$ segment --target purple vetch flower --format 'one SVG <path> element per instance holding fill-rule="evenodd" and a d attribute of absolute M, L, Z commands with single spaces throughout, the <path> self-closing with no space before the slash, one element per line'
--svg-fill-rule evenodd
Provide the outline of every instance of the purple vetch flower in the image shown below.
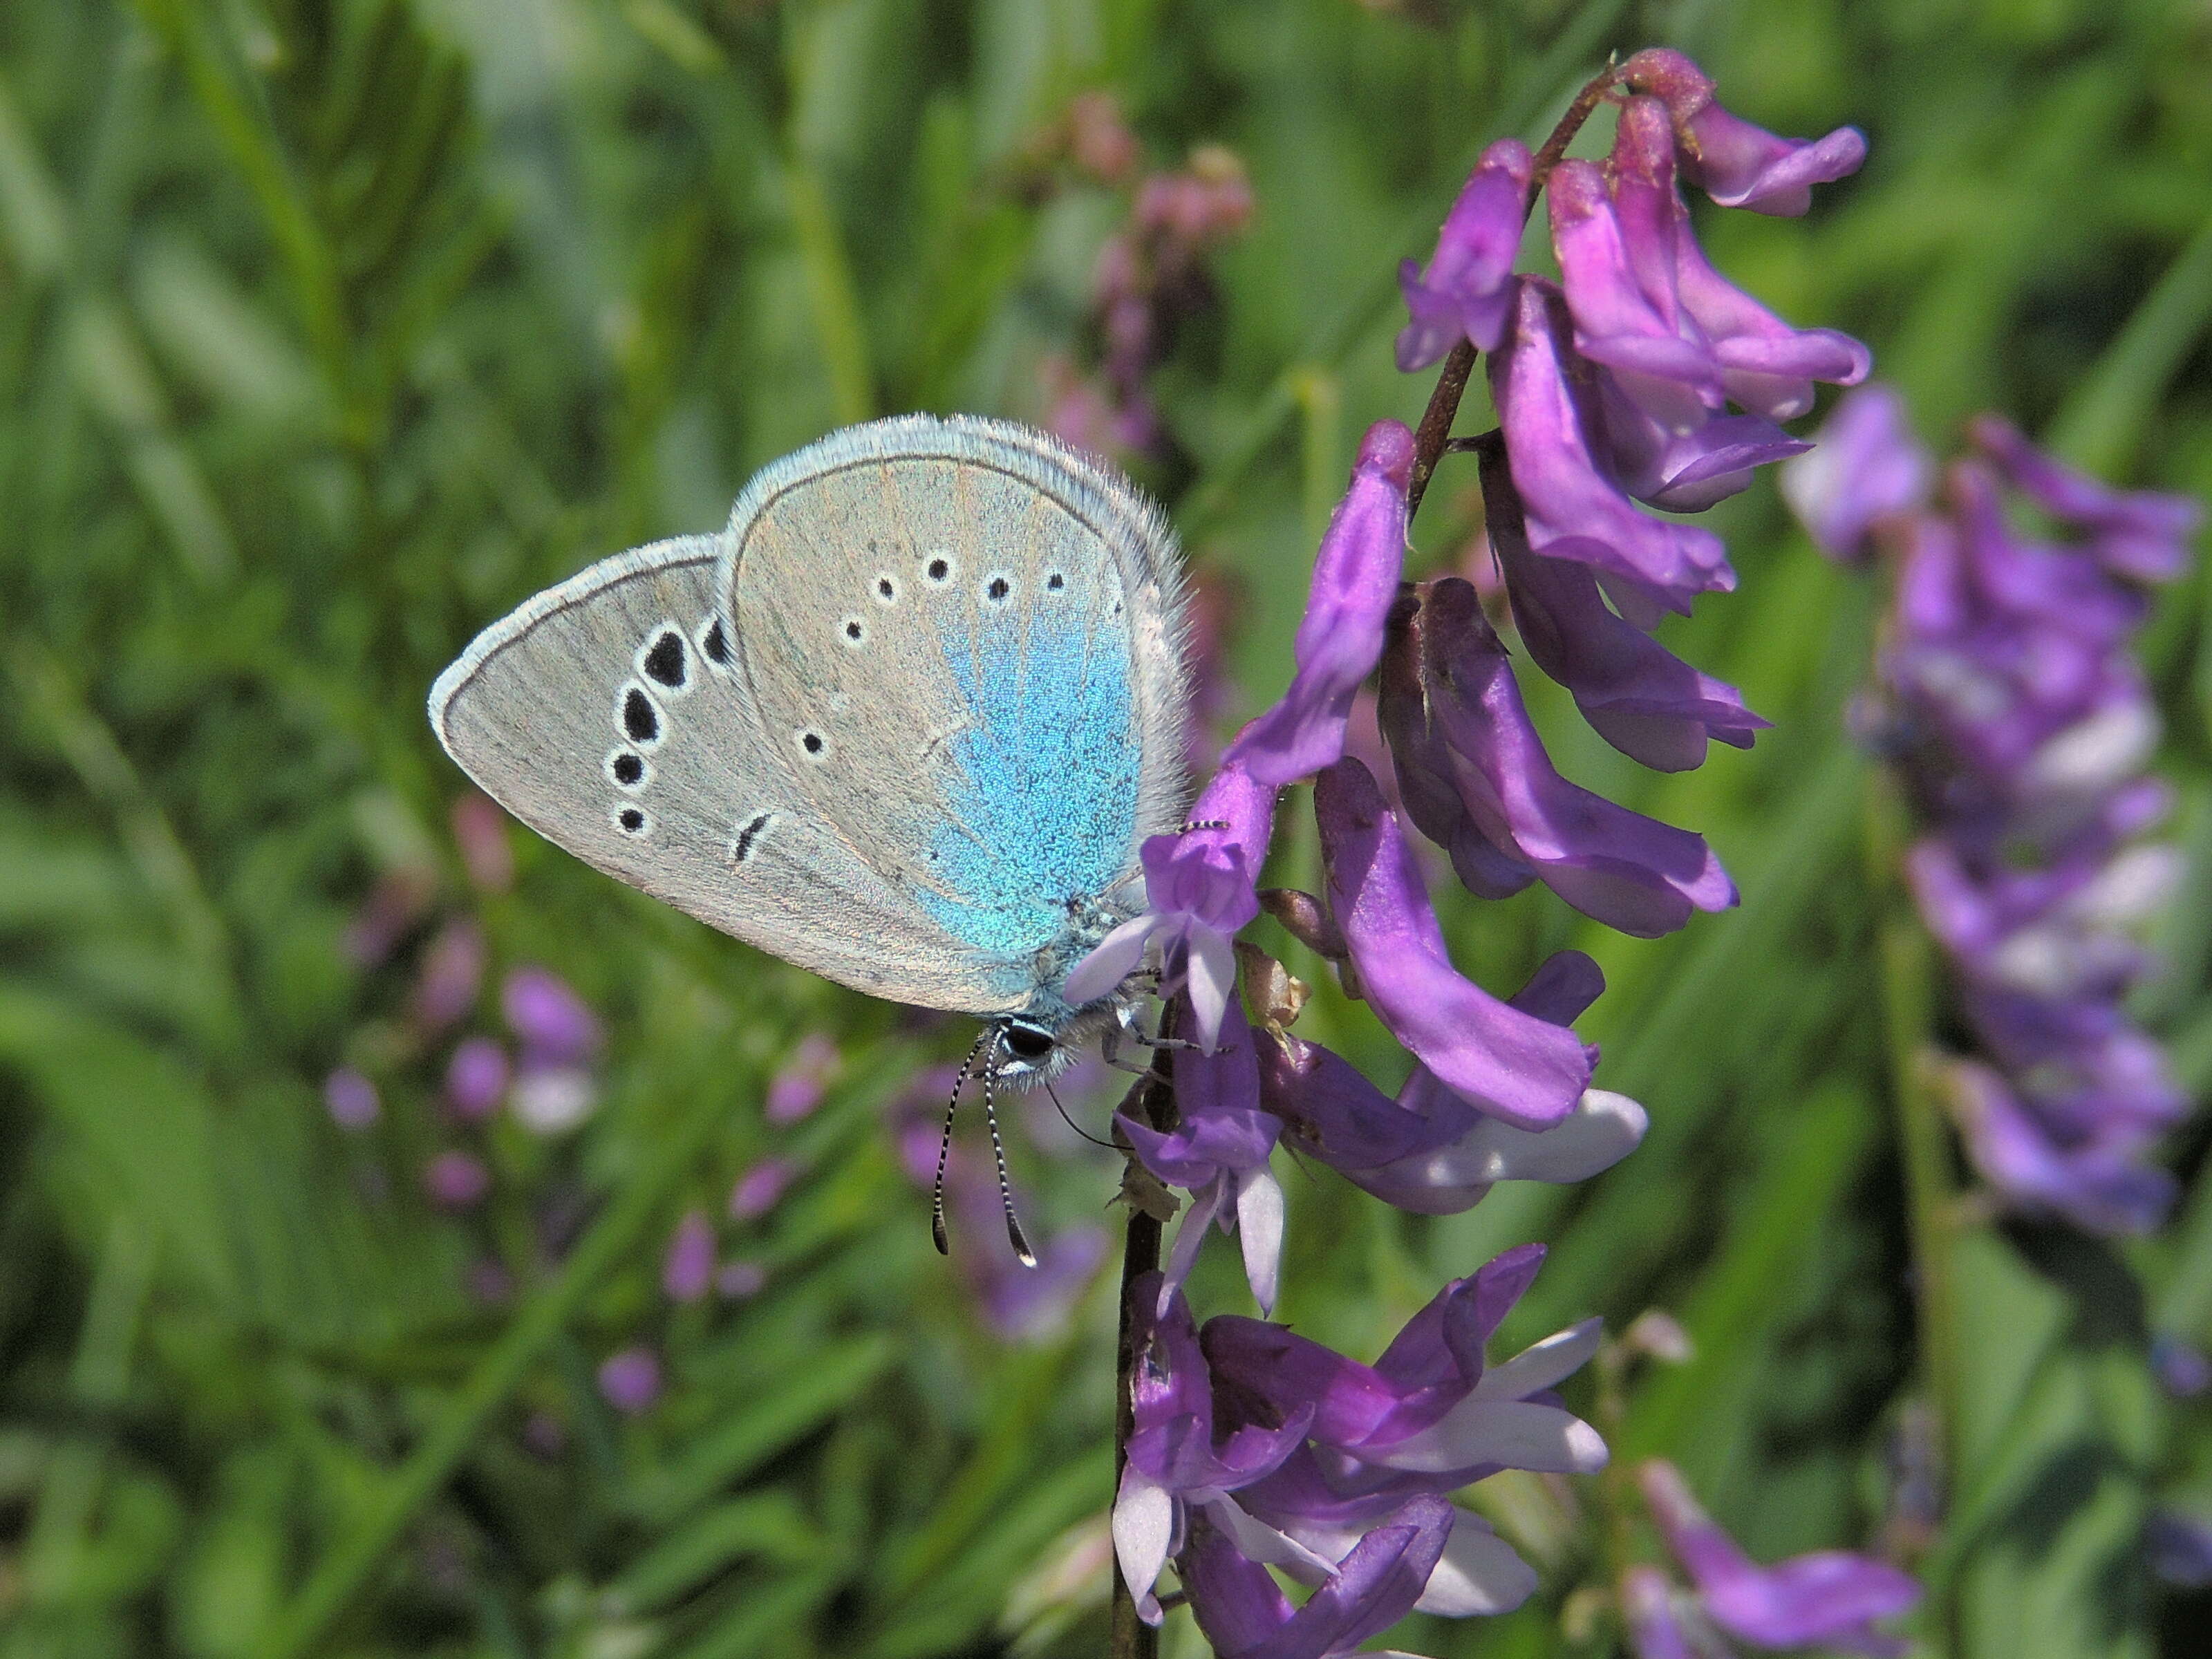
<path fill-rule="evenodd" d="M 1980 1055 L 1947 1065 L 1944 1090 L 1972 1164 L 2011 1206 L 2106 1235 L 2147 1231 L 2171 1205 L 2172 1177 L 2147 1160 L 2153 1141 L 2188 1109 L 2159 1046 L 2126 1017 L 2124 999 L 2150 961 L 2136 933 L 2170 891 L 2179 866 L 2170 848 L 2130 844 L 2166 811 L 2171 792 L 2142 773 L 2160 734 L 2157 711 L 2130 643 L 2148 612 L 2141 578 L 2175 574 L 2191 511 L 2175 500 L 2118 493 L 2049 461 L 2008 425 L 1990 417 L 1974 428 L 1986 456 L 1953 463 L 1936 502 L 1880 506 L 1895 574 L 1873 718 L 1921 820 L 1905 869 L 1917 908 L 1959 981 L 1959 1002 Z M 1859 545 L 1871 505 L 1821 488 L 1792 495 L 1825 539 Z M 2009 479 L 2056 523 L 2056 540 L 2023 535 L 2007 508 Z M 1866 416 L 1876 456 L 1901 444 L 1893 402 Z"/>
<path fill-rule="evenodd" d="M 449 1151 L 436 1155 L 425 1165 L 422 1173 L 423 1188 L 433 1202 L 441 1208 L 456 1211 L 471 1208 L 486 1195 L 491 1185 L 491 1172 L 480 1159 L 465 1152 Z"/>
<path fill-rule="evenodd" d="M 1871 369 L 1871 356 L 1864 344 L 1832 329 L 1793 329 L 1715 270 L 1687 230 L 1678 240 L 1678 286 L 1682 308 L 1707 338 L 1727 396 L 1747 412 L 1778 421 L 1802 415 L 1812 409 L 1815 380 L 1849 387 L 1861 383 Z"/>
<path fill-rule="evenodd" d="M 464 1272 L 464 1288 L 470 1297 L 482 1306 L 490 1308 L 506 1307 L 514 1300 L 516 1288 L 514 1276 L 503 1262 L 488 1256 L 471 1262 Z"/>
<path fill-rule="evenodd" d="M 663 1260 L 661 1283 L 664 1294 L 671 1300 L 681 1304 L 694 1303 L 705 1297 L 714 1281 L 716 1240 L 714 1226 L 703 1211 L 696 1208 L 685 1212 L 672 1231 Z"/>
<path fill-rule="evenodd" d="M 1852 127 L 1839 128 L 1816 141 L 1781 138 L 1730 113 L 1715 100 L 1713 83 L 1690 59 L 1670 48 L 1650 48 L 1637 53 L 1620 66 L 1621 84 L 1664 100 L 1677 131 L 1683 177 L 1705 189 L 1717 204 L 1779 216 L 1797 216 L 1809 208 L 1811 185 L 1835 181 L 1856 171 L 1866 155 L 1865 137 Z"/>
<path fill-rule="evenodd" d="M 597 1017 L 565 981 L 545 969 L 527 965 L 510 971 L 501 987 L 501 1004 L 507 1023 L 524 1048 L 526 1069 L 570 1066 L 589 1059 L 599 1048 L 603 1036 Z"/>
<path fill-rule="evenodd" d="M 1674 1608 L 1674 1589 L 1663 1572 L 1654 1567 L 1638 1565 L 1626 1569 L 1622 1574 L 1618 1594 L 1625 1625 L 1636 1659 L 1693 1659 L 1692 1649 Z"/>
<path fill-rule="evenodd" d="M 2028 1109 L 1997 1071 L 1976 1062 L 1955 1060 L 1943 1068 L 1944 1096 L 1977 1171 L 2019 1209 L 2061 1216 L 2085 1231 L 2103 1235 L 2143 1234 L 2154 1228 L 2171 1206 L 2177 1185 L 2167 1171 L 2136 1161 L 2142 1142 L 2137 1135 L 2068 1137 L 2075 1144 L 2066 1146 L 2051 1125 Z"/>
<path fill-rule="evenodd" d="M 1285 1124 L 1285 1139 L 1378 1198 L 1412 1212 L 1444 1215 L 1472 1208 L 1498 1180 L 1530 1179 L 1560 1184 L 1579 1181 L 1611 1166 L 1638 1145 L 1649 1121 L 1637 1102 L 1603 1091 L 1586 1090 L 1567 1117 L 1540 1133 L 1522 1129 L 1476 1112 L 1419 1065 L 1394 1099 L 1386 1097 L 1346 1061 L 1321 1046 L 1281 1033 L 1258 1037 L 1261 1104 Z M 1549 959 L 1508 1006 L 1553 1024 L 1566 1025 L 1583 1012 L 1603 988 L 1596 965 L 1580 952 L 1565 951 Z"/>
<path fill-rule="evenodd" d="M 772 1124 L 787 1125 L 806 1117 L 822 1103 L 828 1082 L 841 1063 L 838 1051 L 830 1038 L 819 1033 L 811 1033 L 803 1039 L 789 1060 L 771 1079 L 766 1094 L 763 1115 Z"/>
<path fill-rule="evenodd" d="M 1226 1007 L 1218 1049 L 1187 1048 L 1175 1052 L 1173 1076 L 1181 1122 L 1164 1134 L 1122 1113 L 1115 1122 L 1147 1169 L 1164 1182 L 1188 1191 L 1193 1197 L 1179 1224 L 1160 1291 L 1163 1299 L 1179 1290 L 1211 1224 L 1239 1235 L 1249 1286 L 1263 1311 L 1272 1311 L 1276 1297 L 1285 1213 L 1282 1191 L 1267 1165 L 1283 1125 L 1262 1109 L 1255 1038 L 1240 1005 L 1232 996 Z"/>
<path fill-rule="evenodd" d="M 1872 554 L 1871 531 L 1885 518 L 1914 512 L 1925 504 L 1934 481 L 1934 461 L 1914 436 L 1901 395 L 1886 384 L 1860 385 L 1838 400 L 1810 453 L 1784 465 L 1778 477 L 1779 489 L 1819 550 L 1840 563 L 1859 563 Z"/>
<path fill-rule="evenodd" d="M 1638 814 L 1566 781 L 1554 770 L 1520 698 L 1509 659 L 1470 583 L 1449 576 L 1426 585 L 1395 606 L 1382 683 L 1381 714 L 1408 816 L 1428 837 L 1447 849 L 1463 883 L 1482 896 L 1504 896 L 1536 878 L 1586 915 L 1635 937 L 1656 937 L 1683 927 L 1693 909 L 1718 910 L 1737 902 L 1734 885 L 1702 838 Z"/>
<path fill-rule="evenodd" d="M 413 994 L 413 1016 L 425 1031 L 442 1031 L 467 1015 L 476 1002 L 484 972 L 487 946 L 481 929 L 471 920 L 457 917 L 442 927 L 426 947 Z"/>
<path fill-rule="evenodd" d="M 2167 1333 L 2154 1334 L 2151 1344 L 2151 1369 L 2162 1390 L 2172 1399 L 2194 1398 L 2212 1389 L 2212 1358 L 2194 1344 Z"/>
<path fill-rule="evenodd" d="M 1571 1030 L 1512 1008 L 1455 973 L 1404 835 L 1364 767 L 1346 759 L 1322 774 L 1315 792 L 1332 909 L 1366 998 L 1391 1031 L 1446 1087 L 1475 1109 L 1522 1128 L 1541 1129 L 1570 1114 L 1590 1079 L 1591 1057 Z"/>
<path fill-rule="evenodd" d="M 1349 490 L 1336 508 L 1316 556 L 1307 607 L 1294 644 L 1296 671 L 1282 700 L 1249 725 L 1232 743 L 1224 758 L 1241 764 L 1261 785 L 1281 786 L 1310 775 L 1341 757 L 1352 699 L 1382 656 L 1386 620 L 1397 590 L 1406 545 L 1407 489 L 1414 453 L 1413 434 L 1401 422 L 1383 420 L 1370 428 L 1363 440 Z"/>
<path fill-rule="evenodd" d="M 611 1406 L 627 1415 L 635 1415 L 647 1410 L 658 1400 L 664 1385 L 659 1358 L 652 1348 L 639 1345 L 619 1351 L 605 1360 L 598 1370 L 597 1379 L 600 1393 Z"/>
<path fill-rule="evenodd" d="M 1425 269 L 1408 258 L 1400 267 L 1400 285 L 1412 319 L 1396 337 L 1396 363 L 1401 371 L 1413 372 L 1443 359 L 1462 337 L 1486 352 L 1494 349 L 1505 326 L 1510 305 L 1512 267 L 1522 238 L 1533 171 L 1533 157 L 1524 143 L 1508 137 L 1488 145 L 1443 222 L 1435 252 Z"/>
<path fill-rule="evenodd" d="M 755 1220 L 772 1210 L 800 1172 L 799 1167 L 792 1158 L 770 1157 L 759 1159 L 738 1177 L 732 1188 L 726 1204 L 727 1215 L 733 1220 Z"/>
<path fill-rule="evenodd" d="M 330 1117 L 338 1127 L 350 1131 L 364 1130 L 375 1123 L 380 1115 L 380 1100 L 374 1085 L 358 1069 L 340 1066 L 329 1073 L 323 1085 L 323 1098 Z"/>
<path fill-rule="evenodd" d="M 1133 1296 L 1132 1342 L 1137 1358 L 1132 1380 L 1133 1427 L 1112 1514 L 1113 1535 L 1122 1576 L 1146 1622 L 1156 1625 L 1164 1617 L 1153 1590 L 1159 1571 L 1188 1540 L 1192 1510 L 1212 1513 L 1241 1547 L 1254 1528 L 1229 1495 L 1272 1470 L 1301 1443 L 1312 1408 L 1292 1413 L 1273 1429 L 1248 1423 L 1218 1438 L 1212 1380 L 1187 1304 L 1155 1273 L 1138 1279 Z"/>
<path fill-rule="evenodd" d="M 481 1035 L 466 1038 L 456 1047 L 449 1060 L 445 1075 L 445 1097 L 452 1115 L 465 1121 L 480 1121 L 493 1115 L 507 1090 L 510 1069 L 505 1051 L 496 1041 Z"/>
<path fill-rule="evenodd" d="M 1902 1614 L 1916 1604 L 1922 1592 L 1917 1582 L 1893 1566 L 1860 1554 L 1838 1550 L 1813 1552 L 1763 1568 L 1753 1563 L 1723 1530 L 1705 1515 L 1672 1464 L 1656 1459 L 1641 1465 L 1637 1475 L 1646 1502 L 1675 1558 L 1696 1584 L 1707 1615 L 1723 1631 L 1758 1647 L 1777 1649 L 1819 1644 L 1893 1659 L 1907 1652 L 1907 1644 L 1875 1632 L 1875 1621 Z"/>
<path fill-rule="evenodd" d="M 1243 1555 L 1234 1540 L 1202 1516 L 1194 1523 L 1192 1541 L 1180 1559 L 1194 1617 L 1219 1659 L 1341 1659 L 1412 1611 L 1450 1535 L 1452 1508 L 1438 1498 L 1419 1497 L 1407 1500 L 1385 1522 L 1370 1528 L 1333 1569 L 1304 1605 L 1294 1607 L 1264 1566 Z"/>
<path fill-rule="evenodd" d="M 1686 615 L 1697 593 L 1732 589 L 1736 580 L 1718 537 L 1699 527 L 1655 519 L 1639 512 L 1611 477 L 1602 454 L 1603 435 L 1588 416 L 1565 366 L 1573 359 L 1571 323 L 1561 291 L 1538 278 L 1520 278 L 1515 328 L 1487 362 L 1492 395 L 1499 412 L 1512 482 L 1523 511 L 1529 543 L 1534 551 L 1589 564 L 1604 577 L 1607 591 L 1632 621 L 1645 625 L 1669 609 Z"/>
<path fill-rule="evenodd" d="M 1154 950 L 1161 963 L 1163 995 L 1182 988 L 1188 996 L 1194 1021 L 1188 1034 L 1209 1052 L 1217 1043 L 1235 982 L 1234 935 L 1259 915 L 1256 884 L 1273 831 L 1275 786 L 1260 783 L 1232 753 L 1193 805 L 1188 829 L 1148 838 L 1139 851 L 1146 878 L 1147 908 L 1109 933 L 1068 975 L 1062 994 L 1073 1006 L 1110 994 Z"/>
<path fill-rule="evenodd" d="M 2152 584 L 2174 580 L 2187 570 L 2191 542 L 2204 518 L 2201 505 L 2189 497 L 2161 492 L 2122 492 L 2058 462 L 2037 449 L 2008 421 L 1986 413 L 1969 423 L 1970 440 L 2003 470 L 2009 482 L 2050 515 L 2089 534 L 2091 553 L 2112 574 Z"/>
<path fill-rule="evenodd" d="M 1200 1342 L 1216 1382 L 1243 1413 L 1285 1420 L 1310 1412 L 1310 1442 L 1238 1494 L 1239 1509 L 1303 1551 L 1277 1561 L 1294 1577 L 1316 1583 L 1314 1563 L 1340 1564 L 1360 1537 L 1412 1498 L 1447 1494 L 1501 1468 L 1588 1474 L 1605 1466 L 1607 1450 L 1595 1431 L 1557 1405 L 1550 1390 L 1595 1352 L 1600 1322 L 1585 1321 L 1495 1366 L 1486 1365 L 1482 1346 L 1531 1281 L 1545 1252 L 1533 1244 L 1505 1253 L 1471 1276 L 1449 1283 L 1410 1321 L 1372 1367 L 1359 1364 L 1282 1327 L 1226 1315 L 1207 1322 Z M 1534 1589 L 1534 1574 L 1477 1516 L 1454 1509 L 1449 1539 L 1419 1595 L 1419 1610 L 1454 1617 L 1510 1611 Z"/>
<path fill-rule="evenodd" d="M 1606 605 L 1596 578 L 1587 563 L 1532 553 L 1516 520 L 1509 525 L 1492 515 L 1492 547 L 1503 569 L 1512 614 L 1522 643 L 1540 670 L 1569 691 L 1590 727 L 1617 750 L 1653 769 L 1671 772 L 1691 769 L 1704 763 L 1709 740 L 1747 749 L 1770 722 L 1746 708 L 1737 690 L 1690 666 Z"/>
<path fill-rule="evenodd" d="M 2164 1582 L 2188 1590 L 2212 1585 L 2212 1521 L 2172 1510 L 2153 1513 L 2146 1528 L 2146 1543 L 2152 1571 Z"/>

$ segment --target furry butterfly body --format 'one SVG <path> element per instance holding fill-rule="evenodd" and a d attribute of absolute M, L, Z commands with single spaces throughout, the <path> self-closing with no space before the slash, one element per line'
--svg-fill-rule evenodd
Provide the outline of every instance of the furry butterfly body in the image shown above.
<path fill-rule="evenodd" d="M 836 981 L 891 1000 L 984 1017 L 1008 1034 L 1006 1076 L 1037 1069 L 1121 1006 L 1122 994 L 1076 1008 L 1061 994 L 1068 970 L 1141 902 L 1140 843 L 1176 823 L 1183 797 L 1183 613 L 1179 561 L 1164 518 L 1133 487 L 1042 434 L 1001 422 L 909 416 L 840 431 L 768 467 L 748 485 L 720 535 L 676 538 L 615 556 L 531 600 L 483 633 L 433 686 L 429 716 L 442 745 L 471 777 L 524 823 L 580 858 L 732 935 Z"/>

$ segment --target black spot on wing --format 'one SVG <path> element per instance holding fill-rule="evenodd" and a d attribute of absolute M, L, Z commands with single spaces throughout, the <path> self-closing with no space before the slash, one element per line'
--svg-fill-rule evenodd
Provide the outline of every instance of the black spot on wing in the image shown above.
<path fill-rule="evenodd" d="M 673 690 L 680 689 L 686 684 L 688 669 L 684 642 L 681 635 L 671 629 L 661 633 L 645 654 L 641 665 L 645 674 L 665 687 Z"/>
<path fill-rule="evenodd" d="M 719 615 L 708 623 L 701 641 L 702 650 L 710 661 L 718 665 L 727 666 L 731 657 L 728 641 Z"/>
<path fill-rule="evenodd" d="M 760 836 L 771 822 L 772 815 L 765 811 L 755 815 L 742 826 L 732 847 L 732 856 L 734 861 L 743 863 L 750 858 Z"/>
<path fill-rule="evenodd" d="M 621 719 L 623 730 L 632 741 L 641 744 L 657 741 L 660 733 L 659 713 L 652 700 L 641 687 L 633 685 L 625 691 L 621 709 Z"/>

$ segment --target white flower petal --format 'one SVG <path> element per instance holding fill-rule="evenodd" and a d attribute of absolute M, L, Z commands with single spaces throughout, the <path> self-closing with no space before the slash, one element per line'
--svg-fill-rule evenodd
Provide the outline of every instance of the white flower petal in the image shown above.
<path fill-rule="evenodd" d="M 1139 1603 L 1157 1605 L 1152 1592 L 1169 1555 L 1175 1520 L 1175 1501 L 1167 1489 L 1142 1476 L 1133 1465 L 1125 1468 L 1111 1517 L 1111 1532 L 1122 1577 Z"/>
<path fill-rule="evenodd" d="M 1172 1296 L 1184 1284 L 1206 1233 L 1206 1227 L 1224 1208 L 1230 1176 L 1225 1170 L 1216 1176 L 1202 1190 L 1194 1193 L 1183 1215 L 1170 1251 L 1159 1296 L 1156 1317 L 1165 1317 Z"/>
<path fill-rule="evenodd" d="M 1452 1618 L 1504 1613 L 1521 1606 L 1538 1586 L 1537 1574 L 1480 1518 L 1462 1509 L 1455 1513 L 1453 1528 L 1415 1611 Z"/>
<path fill-rule="evenodd" d="M 1249 1560 L 1279 1566 L 1301 1582 L 1316 1585 L 1326 1581 L 1335 1569 L 1335 1559 L 1308 1548 L 1285 1534 L 1252 1516 L 1227 1495 L 1216 1492 L 1199 1504 L 1214 1524 Z"/>
<path fill-rule="evenodd" d="M 1229 996 L 1233 993 L 1236 976 L 1236 960 L 1233 944 L 1229 937 L 1202 925 L 1191 927 L 1188 937 L 1186 980 L 1195 1022 L 1194 1037 L 1204 1052 L 1211 1054 L 1217 1050 Z"/>
<path fill-rule="evenodd" d="M 1111 993 L 1139 966 L 1159 917 L 1147 910 L 1116 927 L 1068 973 L 1060 990 L 1068 1005 L 1076 1007 Z"/>
<path fill-rule="evenodd" d="M 1491 1400 L 1522 1400 L 1532 1394 L 1551 1388 L 1579 1368 L 1595 1353 L 1601 1340 L 1602 1318 L 1594 1317 L 1547 1337 L 1504 1363 L 1486 1369 L 1470 1397 Z"/>
<path fill-rule="evenodd" d="M 1264 1165 L 1237 1177 L 1237 1215 L 1248 1281 L 1263 1315 L 1271 1316 L 1277 1297 L 1285 1209 L 1284 1194 L 1271 1171 Z"/>
<path fill-rule="evenodd" d="M 1442 1473 L 1486 1463 L 1541 1473 L 1592 1473 L 1605 1467 L 1609 1453 L 1594 1428 L 1560 1408 L 1523 1401 L 1492 1400 L 1471 1395 L 1432 1426 L 1387 1449 L 1360 1450 L 1363 1462 L 1422 1473 Z"/>

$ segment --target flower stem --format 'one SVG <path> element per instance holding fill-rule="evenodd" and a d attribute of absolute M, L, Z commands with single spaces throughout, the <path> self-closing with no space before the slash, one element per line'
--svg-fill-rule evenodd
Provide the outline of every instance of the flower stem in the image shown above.
<path fill-rule="evenodd" d="M 1415 455 L 1407 492 L 1407 522 L 1416 515 L 1438 460 L 1443 453 L 1478 354 L 1473 343 L 1462 337 L 1447 356 L 1415 433 Z M 1531 209 L 1549 175 L 1590 115 L 1618 84 L 1619 70 L 1611 64 L 1582 88 L 1534 158 L 1528 199 Z"/>
<path fill-rule="evenodd" d="M 1115 1488 L 1117 1495 L 1133 1429 L 1133 1383 L 1138 1357 L 1135 1344 L 1135 1298 L 1137 1281 L 1160 1266 L 1163 1222 L 1133 1203 L 1126 1236 L 1120 1295 L 1116 1350 L 1116 1384 L 1114 1437 Z M 1109 1635 L 1110 1659 L 1158 1659 L 1159 1631 L 1139 1619 L 1133 1597 L 1123 1578 L 1117 1554 L 1114 1561 Z M 1130 1091 L 1138 1114 L 1152 1128 L 1164 1133 L 1173 1128 L 1176 1116 L 1169 1049 L 1156 1051 L 1152 1072 Z M 1160 1036 L 1171 1037 L 1175 1005 L 1170 1001 L 1162 1017 Z"/>
<path fill-rule="evenodd" d="M 1957 1492 L 1957 1441 L 1960 1373 L 1955 1253 L 1959 1207 L 1949 1139 L 1932 1073 L 1933 961 L 1931 942 L 1915 914 L 1900 877 L 1907 831 L 1906 808 L 1890 775 L 1870 771 L 1866 807 L 1868 875 L 1876 902 L 1878 955 L 1885 1041 L 1903 1170 L 1915 1285 L 1917 1337 L 1922 1386 L 1933 1423 L 1937 1464 L 1942 1469 L 1946 1505 Z M 1955 1602 L 1941 1585 L 1933 1587 L 1925 1617 L 1929 1651 L 1938 1655 L 1956 1652 Z"/>

